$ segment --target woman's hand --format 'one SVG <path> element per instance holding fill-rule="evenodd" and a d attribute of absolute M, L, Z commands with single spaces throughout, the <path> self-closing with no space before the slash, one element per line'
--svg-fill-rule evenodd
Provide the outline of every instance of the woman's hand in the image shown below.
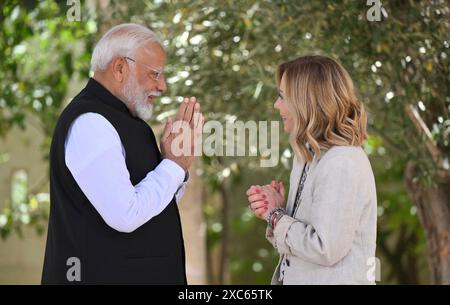
<path fill-rule="evenodd" d="M 285 196 L 285 191 L 284 186 L 282 181 L 278 181 L 272 180 L 271 184 L 270 184 L 283 198 L 284 200 Z"/>
<path fill-rule="evenodd" d="M 282 207 L 285 205 L 284 186 L 282 182 L 272 181 L 270 185 L 261 186 L 257 185 L 252 185 L 246 192 L 251 209 L 256 216 L 261 219 L 266 220 L 266 218 L 272 209 Z"/>

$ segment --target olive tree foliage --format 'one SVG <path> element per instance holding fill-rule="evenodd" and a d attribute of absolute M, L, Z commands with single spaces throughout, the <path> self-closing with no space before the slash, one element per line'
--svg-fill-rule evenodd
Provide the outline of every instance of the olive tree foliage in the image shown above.
<path fill-rule="evenodd" d="M 391 161 L 399 162 L 409 196 L 416 206 L 418 216 L 425 230 L 428 248 L 428 256 L 433 282 L 448 283 L 450 278 L 449 239 L 450 218 L 449 177 L 449 110 L 450 106 L 449 79 L 449 2 L 444 0 L 428 1 L 326 1 L 202 1 L 147 1 L 114 6 L 114 0 L 110 4 L 113 20 L 145 23 L 164 37 L 169 55 L 167 77 L 170 88 L 169 96 L 159 110 L 161 119 L 173 112 L 166 112 L 168 108 L 175 108 L 182 95 L 197 95 L 209 120 L 277 120 L 277 113 L 273 108 L 276 92 L 274 73 L 277 64 L 304 54 L 324 54 L 339 60 L 351 74 L 359 91 L 359 95 L 369 113 L 369 129 L 374 139 L 379 138 Z M 256 158 L 204 158 L 206 180 L 214 189 L 233 189 L 233 182 L 242 183 L 239 177 L 243 168 L 261 172 Z M 286 177 L 285 168 L 281 166 L 270 170 L 272 177 Z M 292 153 L 286 151 L 281 158 L 287 166 Z M 289 147 L 284 137 L 281 143 L 282 150 Z"/>

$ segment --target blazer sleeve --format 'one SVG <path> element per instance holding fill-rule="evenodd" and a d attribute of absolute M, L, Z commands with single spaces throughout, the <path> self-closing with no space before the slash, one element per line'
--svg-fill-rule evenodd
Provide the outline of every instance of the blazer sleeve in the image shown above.
<path fill-rule="evenodd" d="M 325 266 L 332 266 L 345 257 L 350 251 L 359 219 L 359 211 L 357 193 L 358 183 L 358 174 L 353 160 L 345 156 L 333 156 L 318 168 L 313 187 L 312 203 L 310 223 L 304 222 L 286 215 L 281 218 L 273 231 L 273 237 L 269 240 L 280 254 L 290 254 L 309 262 Z"/>

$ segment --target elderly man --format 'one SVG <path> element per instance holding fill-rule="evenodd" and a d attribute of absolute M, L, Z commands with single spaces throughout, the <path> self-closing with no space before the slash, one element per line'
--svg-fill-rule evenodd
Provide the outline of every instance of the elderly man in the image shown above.
<path fill-rule="evenodd" d="M 188 176 L 187 172 L 193 161 L 193 155 L 174 153 L 170 146 L 176 137 L 170 118 L 162 135 L 159 151 L 153 131 L 145 121 L 151 117 L 153 103 L 166 89 L 163 71 L 165 60 L 164 48 L 154 33 L 145 27 L 135 24 L 123 24 L 111 28 L 98 42 L 92 55 L 91 66 L 94 74 L 85 87 L 66 107 L 59 118 L 53 136 L 50 154 L 50 187 L 51 203 L 49 225 L 42 280 L 42 284 L 186 284 L 184 247 L 179 213 L 177 203 L 182 195 Z M 192 132 L 201 127 L 203 123 L 200 107 L 194 97 L 181 103 L 176 120 L 187 123 Z M 182 143 L 193 149 L 194 144 Z"/>

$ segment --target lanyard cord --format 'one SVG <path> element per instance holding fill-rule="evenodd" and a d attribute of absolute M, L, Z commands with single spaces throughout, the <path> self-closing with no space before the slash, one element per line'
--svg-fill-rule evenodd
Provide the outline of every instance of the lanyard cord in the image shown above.
<path fill-rule="evenodd" d="M 309 168 L 309 164 L 305 163 L 304 167 L 303 168 L 302 173 L 297 191 L 294 204 L 293 211 L 291 216 L 294 217 L 300 204 L 300 199 L 304 186 Z"/>

